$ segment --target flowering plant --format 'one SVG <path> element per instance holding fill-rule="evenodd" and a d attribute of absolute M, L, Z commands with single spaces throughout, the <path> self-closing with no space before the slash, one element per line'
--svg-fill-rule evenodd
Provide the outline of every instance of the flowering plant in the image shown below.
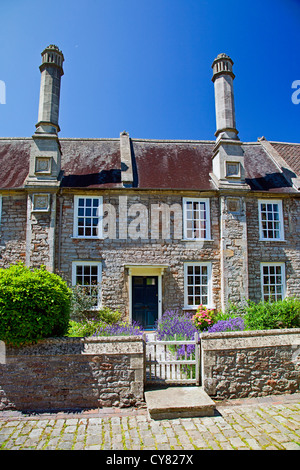
<path fill-rule="evenodd" d="M 243 331 L 245 328 L 245 324 L 243 318 L 239 317 L 232 317 L 226 320 L 220 320 L 216 322 L 213 326 L 209 327 L 207 331 L 211 333 L 217 332 L 238 331 Z"/>
<path fill-rule="evenodd" d="M 211 327 L 214 323 L 214 311 L 202 305 L 200 305 L 197 310 L 195 315 L 192 317 L 192 321 L 194 325 L 198 330 L 202 331 L 207 328 Z"/>
<path fill-rule="evenodd" d="M 136 336 L 140 336 L 143 334 L 143 330 L 140 325 L 136 322 L 132 322 L 132 325 L 128 322 L 121 322 L 121 323 L 104 326 L 99 329 L 95 332 L 94 336 L 132 336 L 132 335 Z"/>
<path fill-rule="evenodd" d="M 173 340 L 176 333 L 177 339 L 190 339 L 194 338 L 195 333 L 197 330 L 195 326 L 191 321 L 189 314 L 184 314 L 178 310 L 167 310 L 157 324 L 157 336 L 159 340 Z"/>
<path fill-rule="evenodd" d="M 184 341 L 194 339 L 195 334 L 197 330 L 194 324 L 192 323 L 190 314 L 188 313 L 183 314 L 180 310 L 167 310 L 157 324 L 157 338 L 160 340 L 170 340 L 175 339 Z M 169 348 L 175 355 L 176 359 L 192 358 L 195 352 L 195 346 L 192 344 L 187 345 L 183 345 L 179 345 L 179 347 L 176 351 L 174 346 L 169 346 Z"/>

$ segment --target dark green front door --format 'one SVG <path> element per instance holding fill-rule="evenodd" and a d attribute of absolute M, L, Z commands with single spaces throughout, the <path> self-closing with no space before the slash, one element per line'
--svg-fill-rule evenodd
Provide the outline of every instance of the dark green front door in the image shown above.
<path fill-rule="evenodd" d="M 137 321 L 144 329 L 153 329 L 158 318 L 158 276 L 132 276 L 132 317 L 133 321 Z"/>

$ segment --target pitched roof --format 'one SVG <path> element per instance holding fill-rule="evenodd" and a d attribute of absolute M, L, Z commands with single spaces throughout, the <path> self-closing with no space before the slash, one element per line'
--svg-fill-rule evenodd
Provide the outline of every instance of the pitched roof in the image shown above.
<path fill-rule="evenodd" d="M 136 139 L 131 139 L 131 146 L 134 188 L 149 189 L 200 190 L 204 191 L 216 189 L 209 175 L 212 171 L 212 158 L 215 141 L 167 141 Z M 123 170 L 121 158 L 119 139 L 78 139 L 60 138 L 62 153 L 62 177 L 61 186 L 65 188 L 116 189 L 123 187 L 121 175 Z M 265 191 L 277 193 L 297 193 L 280 168 L 266 150 L 262 142 L 242 143 L 245 159 L 246 182 L 253 191 Z M 2 138 L 0 142 L 0 189 L 13 189 L 22 188 L 29 170 L 31 138 Z M 272 142 L 271 144 L 294 171 L 299 175 L 300 171 L 300 144 L 295 144 Z"/>
<path fill-rule="evenodd" d="M 300 177 L 300 144 L 292 143 L 270 142 L 270 143 L 280 155 L 287 163 L 298 176 Z"/>
<path fill-rule="evenodd" d="M 29 171 L 29 162 L 31 143 L 31 138 L 26 139 L 9 138 L 5 139 L 0 139 L 0 188 L 4 189 L 21 188 Z"/>
<path fill-rule="evenodd" d="M 61 184 L 62 187 L 103 188 L 114 188 L 123 187 L 121 180 L 121 169 L 120 146 L 119 139 L 60 139 L 62 154 L 62 164 L 63 176 Z"/>
<path fill-rule="evenodd" d="M 133 139 L 132 144 L 134 157 L 134 161 L 136 165 L 136 179 L 134 183 L 137 187 L 145 189 L 155 189 L 210 190 L 216 189 L 209 177 L 209 174 L 212 170 L 212 163 L 211 159 L 213 154 L 214 142 L 164 141 L 153 141 L 137 140 Z"/>

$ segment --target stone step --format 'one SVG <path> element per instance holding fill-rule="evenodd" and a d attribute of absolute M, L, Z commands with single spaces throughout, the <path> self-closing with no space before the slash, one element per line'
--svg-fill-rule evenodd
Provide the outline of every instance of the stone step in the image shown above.
<path fill-rule="evenodd" d="M 149 417 L 153 419 L 168 419 L 190 417 L 213 416 L 216 405 L 214 401 L 209 397 L 202 387 L 192 386 L 182 387 L 170 387 L 159 389 L 154 389 L 145 391 L 145 400 L 147 405 Z"/>

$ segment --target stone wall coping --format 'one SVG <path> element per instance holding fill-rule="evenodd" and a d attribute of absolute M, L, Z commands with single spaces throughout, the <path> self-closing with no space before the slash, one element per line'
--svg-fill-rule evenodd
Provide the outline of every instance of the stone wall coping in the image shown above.
<path fill-rule="evenodd" d="M 143 340 L 142 336 L 94 336 L 89 337 L 67 337 L 47 338 L 39 340 L 37 343 L 25 345 L 18 347 L 6 345 L 6 355 L 9 357 L 22 355 L 27 356 L 61 355 L 64 354 L 68 355 L 77 354 L 134 354 L 142 352 L 143 348 Z"/>
<path fill-rule="evenodd" d="M 213 333 L 203 332 L 199 335 L 201 340 L 220 339 L 232 338 L 253 337 L 270 336 L 275 335 L 300 334 L 300 328 L 290 328 L 286 329 L 276 329 L 254 330 L 241 331 L 219 332 Z"/>
<path fill-rule="evenodd" d="M 300 329 L 287 329 L 263 330 L 241 331 L 217 333 L 201 333 L 201 347 L 203 351 L 231 350 L 276 347 L 291 346 L 295 348 L 300 348 Z"/>

